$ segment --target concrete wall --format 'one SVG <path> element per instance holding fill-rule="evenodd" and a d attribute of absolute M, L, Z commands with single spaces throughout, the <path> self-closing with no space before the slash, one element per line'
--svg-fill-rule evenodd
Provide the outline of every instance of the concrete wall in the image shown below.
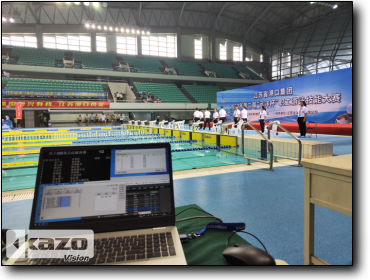
<path fill-rule="evenodd" d="M 94 70 L 74 69 L 50 67 L 34 66 L 20 66 L 9 64 L 2 64 L 2 70 L 11 71 L 17 71 L 21 70 L 24 72 L 32 72 L 32 74 L 36 71 L 40 73 L 72 74 L 85 76 L 92 75 L 90 76 L 111 77 L 116 77 L 125 79 L 134 78 L 143 78 L 152 79 L 157 81 L 163 79 L 174 81 L 188 81 L 190 80 L 196 82 L 214 82 L 214 78 L 203 77 L 193 76 L 169 75 L 165 77 L 161 74 L 150 74 L 148 73 L 144 75 L 139 73 L 131 72 L 105 71 L 98 70 Z M 236 84 L 244 86 L 258 84 L 266 83 L 268 81 L 256 80 L 233 79 L 227 78 L 217 78 L 217 82 L 222 82 Z"/>
<path fill-rule="evenodd" d="M 181 46 L 182 58 L 190 58 L 194 59 L 194 39 L 197 39 L 202 38 L 203 59 L 209 59 L 210 57 L 209 44 L 209 37 L 205 35 L 182 35 L 181 38 Z"/>

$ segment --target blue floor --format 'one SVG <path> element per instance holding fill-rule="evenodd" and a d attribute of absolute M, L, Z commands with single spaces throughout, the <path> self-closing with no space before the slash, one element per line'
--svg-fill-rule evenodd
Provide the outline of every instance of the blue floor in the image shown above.
<path fill-rule="evenodd" d="M 273 173 L 264 169 L 226 174 L 175 180 L 175 206 L 181 206 L 191 204 L 197 204 L 207 211 L 221 218 L 225 222 L 245 222 L 247 231 L 257 236 L 265 245 L 269 252 L 274 258 L 283 260 L 292 265 L 303 265 L 303 226 L 304 168 L 289 166 L 287 167 L 277 167 Z M 333 265 L 346 265 L 352 263 L 352 218 L 320 207 L 316 206 L 315 219 L 315 255 Z M 32 204 L 32 200 L 2 203 L 2 228 L 27 229 L 29 225 L 29 221 Z M 245 234 L 240 235 L 255 246 L 261 247 L 255 239 Z"/>
<path fill-rule="evenodd" d="M 175 180 L 175 206 L 181 206 L 193 203 L 197 204 L 207 211 L 219 217 L 225 222 L 245 222 L 247 231 L 257 236 L 265 245 L 269 252 L 274 258 L 283 260 L 292 265 L 303 265 L 303 224 L 304 212 L 303 208 L 304 188 L 304 168 L 288 166 L 275 168 L 274 173 L 265 169 L 201 177 Z M 315 255 L 333 265 L 341 265 L 352 264 L 352 218 L 320 207 L 316 206 L 315 217 Z M 257 241 L 245 234 L 240 235 L 254 245 L 261 247 Z"/>

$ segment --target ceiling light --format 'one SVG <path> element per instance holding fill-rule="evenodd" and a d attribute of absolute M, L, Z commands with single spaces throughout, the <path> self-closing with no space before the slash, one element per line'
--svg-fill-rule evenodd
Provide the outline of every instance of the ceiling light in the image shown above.
<path fill-rule="evenodd" d="M 135 30 L 133 29 L 130 31 L 133 33 L 135 33 Z"/>
<path fill-rule="evenodd" d="M 107 26 L 104 26 L 104 30 L 107 30 Z"/>
<path fill-rule="evenodd" d="M 111 32 L 113 29 L 113 27 L 110 26 L 109 29 Z"/>
<path fill-rule="evenodd" d="M 99 7 L 99 2 L 93 2 L 93 6 L 95 7 Z"/>
<path fill-rule="evenodd" d="M 65 2 L 66 4 L 70 4 L 72 2 Z"/>
<path fill-rule="evenodd" d="M 147 31 L 147 35 L 151 34 L 150 33 L 150 31 Z"/>
<path fill-rule="evenodd" d="M 117 32 L 120 30 L 116 27 L 115 30 Z"/>
<path fill-rule="evenodd" d="M 333 7 L 333 9 L 336 9 L 338 6 L 336 3 Z"/>
<path fill-rule="evenodd" d="M 127 34 L 130 30 L 128 29 L 126 29 Z"/>
<path fill-rule="evenodd" d="M 80 2 L 72 2 L 76 5 L 80 5 Z"/>
<path fill-rule="evenodd" d="M 137 30 L 137 34 L 140 34 L 140 30 Z"/>
<path fill-rule="evenodd" d="M 5 22 L 8 20 L 4 17 L 2 17 L 2 21 Z"/>
<path fill-rule="evenodd" d="M 92 24 L 91 26 L 94 30 L 96 26 L 95 25 L 95 24 Z"/>
<path fill-rule="evenodd" d="M 13 23 L 14 21 L 14 19 L 12 17 L 8 20 Z"/>
<path fill-rule="evenodd" d="M 100 31 L 101 27 L 99 24 L 97 27 Z"/>
<path fill-rule="evenodd" d="M 85 6 L 89 6 L 90 2 L 83 2 Z"/>
<path fill-rule="evenodd" d="M 142 34 L 145 34 L 145 31 L 142 31 Z"/>
<path fill-rule="evenodd" d="M 90 27 L 90 26 L 87 22 L 85 26 L 88 28 Z"/>
<path fill-rule="evenodd" d="M 120 31 L 123 32 L 124 32 L 124 28 L 121 28 Z"/>

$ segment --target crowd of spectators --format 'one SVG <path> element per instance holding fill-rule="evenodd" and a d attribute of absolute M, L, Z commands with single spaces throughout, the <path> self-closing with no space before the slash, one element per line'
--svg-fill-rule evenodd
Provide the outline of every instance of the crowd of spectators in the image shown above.
<path fill-rule="evenodd" d="M 151 91 L 146 92 L 145 90 L 139 92 L 140 97 L 143 101 L 145 103 L 161 103 L 161 98 L 160 100 L 157 96 L 156 99 L 154 95 L 149 92 Z"/>

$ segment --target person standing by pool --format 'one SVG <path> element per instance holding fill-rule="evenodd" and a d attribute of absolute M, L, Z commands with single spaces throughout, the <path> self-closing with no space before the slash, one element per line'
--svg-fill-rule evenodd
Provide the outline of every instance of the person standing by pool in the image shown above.
<path fill-rule="evenodd" d="M 106 125 L 106 117 L 104 113 L 103 113 L 101 117 L 102 122 L 102 126 L 104 124 L 105 127 Z"/>
<path fill-rule="evenodd" d="M 39 117 L 39 124 L 41 128 L 43 125 L 43 113 L 41 112 L 38 117 Z M 9 121 L 9 116 L 8 119 Z"/>
<path fill-rule="evenodd" d="M 89 124 L 89 119 L 88 114 L 86 114 L 85 119 L 85 125 L 88 126 Z"/>
<path fill-rule="evenodd" d="M 298 108 L 297 121 L 299 126 L 300 134 L 299 138 L 301 137 L 305 138 L 306 132 L 306 121 L 307 111 L 306 102 L 304 101 L 300 101 L 300 107 Z"/>
<path fill-rule="evenodd" d="M 94 117 L 93 112 L 90 117 L 90 125 L 93 126 L 94 122 Z"/>
<path fill-rule="evenodd" d="M 219 117 L 219 115 L 216 108 L 214 110 L 213 116 L 213 120 L 214 124 L 217 123 L 218 123 Z"/>
<path fill-rule="evenodd" d="M 219 116 L 219 120 L 223 121 L 221 122 L 224 123 L 226 122 L 226 118 L 227 114 L 225 110 L 224 111 L 223 106 L 220 107 Z"/>
<path fill-rule="evenodd" d="M 196 108 L 194 113 L 193 116 L 193 122 L 198 122 L 200 119 L 200 111 L 199 113 L 198 108 Z"/>
<path fill-rule="evenodd" d="M 79 116 L 78 119 L 78 123 L 80 127 L 82 123 L 82 118 L 80 114 Z"/>
<path fill-rule="evenodd" d="M 247 121 L 247 111 L 245 106 L 243 106 L 243 110 L 241 112 L 241 117 L 244 123 L 248 122 Z"/>
<path fill-rule="evenodd" d="M 261 110 L 259 116 L 259 120 L 261 128 L 261 132 L 264 133 L 264 130 L 266 118 L 267 115 L 266 110 L 264 106 L 261 106 L 260 108 Z"/>
<path fill-rule="evenodd" d="M 235 125 L 236 127 L 236 125 L 239 121 L 240 117 L 240 110 L 239 110 L 237 105 L 234 106 L 235 109 L 233 113 L 233 117 Z"/>
<path fill-rule="evenodd" d="M 207 109 L 206 107 L 206 110 L 204 114 L 204 127 L 203 129 L 204 131 L 208 122 L 209 132 L 211 127 L 210 118 L 210 114 L 211 114 L 208 107 Z"/>
<path fill-rule="evenodd" d="M 115 118 L 114 112 L 111 117 L 111 122 L 113 127 L 114 126 L 116 121 L 116 116 Z"/>
<path fill-rule="evenodd" d="M 123 117 L 121 113 L 119 117 L 119 119 L 122 126 L 123 123 Z"/>
<path fill-rule="evenodd" d="M 109 126 L 110 123 L 110 119 L 109 112 L 106 116 L 106 124 L 107 122 Z M 105 126 L 106 126 L 106 125 L 105 124 Z"/>
<path fill-rule="evenodd" d="M 95 116 L 95 126 L 98 126 L 99 117 L 97 113 Z"/>

